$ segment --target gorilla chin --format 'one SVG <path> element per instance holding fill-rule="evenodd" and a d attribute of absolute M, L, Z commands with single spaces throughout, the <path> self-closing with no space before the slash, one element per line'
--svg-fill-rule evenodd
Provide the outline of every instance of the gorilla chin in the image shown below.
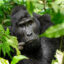
<path fill-rule="evenodd" d="M 37 42 L 39 39 L 38 35 L 36 36 L 34 36 L 30 38 L 28 38 L 24 41 L 27 41 L 25 43 L 27 44 L 35 42 L 33 41 Z"/>

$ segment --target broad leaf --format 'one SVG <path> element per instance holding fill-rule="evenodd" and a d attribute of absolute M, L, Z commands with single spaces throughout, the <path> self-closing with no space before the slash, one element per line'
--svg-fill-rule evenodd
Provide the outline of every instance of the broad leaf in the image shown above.
<path fill-rule="evenodd" d="M 6 60 L 2 58 L 0 58 L 0 64 L 9 64 L 8 60 Z"/>
<path fill-rule="evenodd" d="M 34 10 L 34 6 L 32 1 L 28 0 L 26 0 L 26 5 L 27 9 L 31 16 L 32 16 L 32 14 Z"/>
<path fill-rule="evenodd" d="M 0 31 L 0 56 L 1 54 L 1 49 L 5 57 L 6 53 L 10 56 L 11 59 L 10 51 L 11 51 L 10 45 L 11 46 L 16 49 L 17 55 L 21 54 L 20 53 L 19 49 L 18 48 L 18 42 L 16 37 L 12 36 L 10 36 L 10 33 L 8 27 L 5 32 L 4 28 L 2 26 L 1 24 L 0 27 L 1 28 Z"/>
<path fill-rule="evenodd" d="M 52 60 L 52 63 L 50 64 L 64 64 L 64 52 L 62 52 L 58 50 L 56 52 L 55 58 L 56 56 L 56 60 Z"/>
<path fill-rule="evenodd" d="M 10 35 L 10 32 L 8 28 L 7 28 L 5 32 L 6 35 Z"/>
<path fill-rule="evenodd" d="M 11 39 L 6 38 L 8 39 L 6 39 L 8 43 L 9 41 L 9 45 L 10 45 L 14 48 L 15 48 L 18 56 L 20 53 L 19 49 L 18 48 L 18 42 L 16 37 L 12 36 L 8 37 Z"/>
<path fill-rule="evenodd" d="M 0 6 L 5 3 L 4 2 L 3 0 L 0 0 Z"/>
<path fill-rule="evenodd" d="M 49 28 L 42 34 L 41 33 L 40 37 L 46 36 L 44 37 L 53 38 L 57 38 L 64 35 L 64 23 L 60 23 L 62 24 L 59 24 L 52 26 Z"/>
<path fill-rule="evenodd" d="M 15 64 L 19 62 L 20 60 L 29 59 L 27 57 L 22 55 L 17 55 L 19 56 L 14 56 L 12 60 L 11 64 Z"/>

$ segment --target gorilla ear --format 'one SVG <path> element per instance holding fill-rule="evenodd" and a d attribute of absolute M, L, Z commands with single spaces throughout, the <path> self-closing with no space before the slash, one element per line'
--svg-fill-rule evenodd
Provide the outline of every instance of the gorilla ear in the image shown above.
<path fill-rule="evenodd" d="M 41 15 L 34 13 L 33 12 L 33 16 L 38 19 L 42 16 Z"/>
<path fill-rule="evenodd" d="M 42 21 L 42 20 L 45 21 L 47 23 L 51 22 L 51 18 L 49 14 L 45 14 L 41 16 L 40 15 L 39 20 Z"/>
<path fill-rule="evenodd" d="M 53 25 L 53 21 L 52 23 L 51 18 L 49 14 L 45 14 L 41 16 L 38 18 L 38 19 L 43 27 L 44 26 L 46 25 L 48 28 L 49 24 L 50 26 Z"/>
<path fill-rule="evenodd" d="M 11 16 L 15 15 L 16 13 L 22 9 L 22 10 L 26 10 L 26 7 L 23 5 L 19 6 L 15 6 L 12 11 Z"/>
<path fill-rule="evenodd" d="M 33 13 L 33 16 L 39 20 L 40 22 L 45 21 L 46 22 L 50 22 L 51 20 L 51 18 L 49 14 L 40 15 L 35 13 Z"/>

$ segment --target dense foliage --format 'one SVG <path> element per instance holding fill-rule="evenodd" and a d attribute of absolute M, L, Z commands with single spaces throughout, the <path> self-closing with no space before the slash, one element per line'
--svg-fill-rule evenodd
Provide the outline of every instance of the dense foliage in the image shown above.
<path fill-rule="evenodd" d="M 11 57 L 10 55 L 10 51 L 11 51 L 13 50 L 9 47 L 11 46 L 16 49 L 17 53 L 17 54 L 18 56 L 19 55 L 19 56 L 13 58 L 13 61 L 10 63 L 14 64 L 17 63 L 20 59 L 23 59 L 26 58 L 27 59 L 25 56 L 21 56 L 20 55 L 20 51 L 18 49 L 18 42 L 16 37 L 12 36 L 10 36 L 10 33 L 8 27 L 5 32 L 4 28 L 1 26 L 10 26 L 11 25 L 10 21 L 10 17 L 12 8 L 13 8 L 17 5 L 23 5 L 27 7 L 27 9 L 31 16 L 32 16 L 32 13 L 35 12 L 41 15 L 45 14 L 46 13 L 51 15 L 51 21 L 56 25 L 52 26 L 45 31 L 45 33 L 41 34 L 40 37 L 46 36 L 44 37 L 54 38 L 63 37 L 64 35 L 64 0 L 0 0 L 0 53 L 1 55 L 1 50 L 2 50 L 5 57 L 6 53 Z M 56 61 L 53 61 L 52 64 L 55 64 Z M 62 59 L 63 60 L 64 56 L 64 54 L 62 51 L 63 57 Z M 63 64 L 63 61 L 60 61 L 62 62 L 60 64 Z M 17 62 L 14 61 L 17 60 L 18 60 Z M 62 45 L 59 46 L 62 47 Z M 56 63 L 59 64 L 58 62 Z M 6 62 L 5 64 L 7 64 Z M 7 46 L 4 46 L 5 45 Z M 16 59 L 15 59 L 14 58 L 16 58 Z M 18 59 L 17 58 L 20 58 Z"/>

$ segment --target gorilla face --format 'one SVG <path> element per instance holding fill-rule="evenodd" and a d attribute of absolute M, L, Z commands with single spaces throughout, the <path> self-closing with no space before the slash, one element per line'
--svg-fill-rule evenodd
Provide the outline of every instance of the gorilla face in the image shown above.
<path fill-rule="evenodd" d="M 39 37 L 38 38 L 39 31 L 39 27 L 38 22 L 37 22 L 33 19 L 32 21 L 32 18 L 24 18 L 19 21 L 21 22 L 16 23 L 15 27 L 16 27 L 15 31 L 17 35 L 21 35 L 20 36 L 21 43 L 23 41 L 24 42 L 28 42 L 29 43 L 33 41 L 34 40 L 38 39 Z"/>
<path fill-rule="evenodd" d="M 16 24 L 12 27 L 14 32 L 14 35 L 17 36 L 19 42 L 25 42 L 25 47 L 24 48 L 28 49 L 26 50 L 31 49 L 29 50 L 33 49 L 37 48 L 39 46 L 40 42 L 39 41 L 41 40 L 39 40 L 40 26 L 39 21 L 36 20 L 38 19 L 30 18 L 24 18 L 19 21 L 20 22 L 14 23 Z M 35 47 L 36 48 L 34 48 L 34 47 Z"/>

